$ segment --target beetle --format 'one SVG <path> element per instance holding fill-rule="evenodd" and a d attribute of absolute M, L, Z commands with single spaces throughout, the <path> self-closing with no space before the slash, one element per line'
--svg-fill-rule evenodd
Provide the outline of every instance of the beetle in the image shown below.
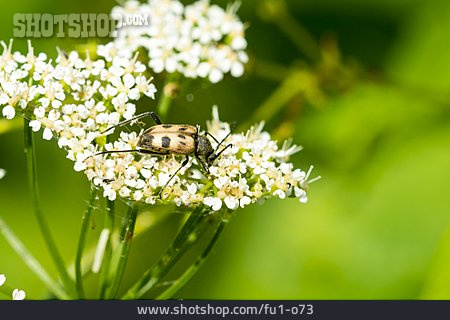
<path fill-rule="evenodd" d="M 150 116 L 156 124 L 145 130 L 138 138 L 137 149 L 127 150 L 115 150 L 100 152 L 95 155 L 118 153 L 134 152 L 146 155 L 158 155 L 163 156 L 171 154 L 182 155 L 187 156 L 181 165 L 169 179 L 159 193 L 159 197 L 162 198 L 162 193 L 167 186 L 180 170 L 188 164 L 190 156 L 194 156 L 199 162 L 207 174 L 209 174 L 209 168 L 214 162 L 224 151 L 233 145 L 229 144 L 217 152 L 223 143 L 231 134 L 235 125 L 234 123 L 229 133 L 220 142 L 210 133 L 206 131 L 204 135 L 200 135 L 200 125 L 178 124 L 163 124 L 154 112 L 145 112 L 131 119 L 122 122 L 103 131 L 102 134 L 107 132 L 117 127 L 120 127 L 136 121 L 139 119 Z M 214 149 L 208 136 L 212 138 L 217 143 L 217 147 Z"/>

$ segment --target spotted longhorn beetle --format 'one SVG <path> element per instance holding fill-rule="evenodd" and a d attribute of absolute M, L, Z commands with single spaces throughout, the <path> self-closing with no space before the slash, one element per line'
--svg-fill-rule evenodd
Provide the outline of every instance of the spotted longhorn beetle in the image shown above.
<path fill-rule="evenodd" d="M 176 171 L 169 179 L 159 193 L 159 197 L 162 198 L 162 193 L 169 183 L 188 162 L 190 155 L 194 155 L 201 165 L 207 174 L 209 174 L 209 168 L 220 155 L 233 144 L 227 144 L 220 152 L 216 152 L 233 131 L 234 123 L 229 133 L 220 142 L 210 133 L 206 131 L 204 135 L 199 135 L 200 125 L 195 126 L 186 124 L 163 124 L 154 112 L 145 112 L 131 119 L 122 122 L 103 131 L 104 134 L 114 128 L 123 126 L 145 117 L 150 116 L 156 124 L 143 132 L 139 137 L 137 145 L 137 149 L 127 150 L 114 150 L 97 153 L 96 155 L 119 153 L 134 152 L 142 154 L 159 155 L 165 155 L 174 154 L 187 156 L 180 166 Z M 207 136 L 209 136 L 218 144 L 215 150 L 211 143 Z"/>

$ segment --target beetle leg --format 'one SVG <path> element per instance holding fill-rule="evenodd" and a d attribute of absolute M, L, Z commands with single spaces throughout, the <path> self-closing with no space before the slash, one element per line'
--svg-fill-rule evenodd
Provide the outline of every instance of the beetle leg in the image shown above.
<path fill-rule="evenodd" d="M 233 144 L 228 144 L 227 146 L 222 149 L 219 153 L 215 154 L 213 158 L 211 160 L 211 164 L 227 149 L 233 146 L 231 145 Z"/>
<path fill-rule="evenodd" d="M 119 123 L 116 125 L 112 126 L 108 128 L 102 132 L 100 133 L 103 134 L 109 131 L 114 128 L 123 126 L 128 124 L 139 119 L 144 118 L 142 117 L 152 116 L 152 112 L 146 112 L 132 118 L 128 120 L 123 121 Z"/>
<path fill-rule="evenodd" d="M 161 190 L 160 190 L 159 194 L 159 198 L 162 199 L 162 193 L 171 181 L 178 173 L 181 169 L 187 165 L 189 160 L 189 156 L 187 155 L 185 159 L 182 163 L 181 165 L 176 171 L 169 179 Z"/>
<path fill-rule="evenodd" d="M 159 118 L 154 112 L 150 112 L 150 115 L 156 124 L 158 125 L 162 124 L 161 120 Z"/>
<path fill-rule="evenodd" d="M 209 169 L 206 163 L 196 154 L 195 155 L 196 159 L 198 160 L 207 174 L 209 174 Z"/>

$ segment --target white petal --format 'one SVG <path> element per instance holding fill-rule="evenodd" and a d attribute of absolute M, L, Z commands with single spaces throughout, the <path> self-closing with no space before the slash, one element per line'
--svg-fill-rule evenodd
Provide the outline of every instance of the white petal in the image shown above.
<path fill-rule="evenodd" d="M 205 62 L 201 62 L 197 69 L 197 73 L 199 77 L 205 78 L 208 74 L 210 72 L 211 68 L 209 64 Z"/>
<path fill-rule="evenodd" d="M 285 199 L 286 197 L 286 193 L 279 189 L 278 189 L 272 194 L 276 196 L 277 196 L 281 199 Z"/>
<path fill-rule="evenodd" d="M 5 118 L 9 120 L 13 119 L 15 116 L 15 110 L 12 106 L 8 105 L 3 108 L 2 113 Z"/>
<path fill-rule="evenodd" d="M 134 77 L 130 74 L 125 74 L 123 78 L 124 85 L 128 88 L 130 88 L 134 86 L 135 82 L 135 81 Z"/>
<path fill-rule="evenodd" d="M 46 128 L 45 127 L 43 134 L 43 139 L 46 140 L 51 140 L 53 136 L 52 131 L 50 129 Z"/>
<path fill-rule="evenodd" d="M 217 198 L 214 198 L 212 206 L 212 208 L 214 211 L 218 211 L 220 210 L 222 206 L 222 202 L 221 199 Z"/>
<path fill-rule="evenodd" d="M 153 70 L 156 73 L 161 73 L 164 69 L 164 64 L 163 60 L 159 59 L 152 59 L 149 63 L 149 65 Z"/>
<path fill-rule="evenodd" d="M 143 197 L 143 193 L 140 191 L 136 191 L 133 195 L 133 196 L 136 201 L 140 201 Z"/>
<path fill-rule="evenodd" d="M 231 69 L 231 75 L 234 77 L 238 77 L 242 76 L 244 72 L 244 68 L 242 64 L 237 62 L 235 63 L 234 63 Z"/>
<path fill-rule="evenodd" d="M 115 191 L 111 189 L 104 190 L 103 196 L 108 198 L 110 201 L 114 201 L 115 200 L 117 196 Z"/>
<path fill-rule="evenodd" d="M 52 103 L 52 107 L 57 109 L 61 107 L 62 103 L 61 101 L 57 100 L 53 100 Z"/>
<path fill-rule="evenodd" d="M 239 206 L 239 200 L 233 197 L 226 197 L 224 200 L 224 201 L 226 205 L 229 209 L 234 210 L 238 208 Z"/>
<path fill-rule="evenodd" d="M 212 83 L 217 83 L 223 79 L 223 73 L 218 69 L 212 69 L 209 75 L 209 79 L 211 82 Z"/>
<path fill-rule="evenodd" d="M 151 171 L 144 168 L 140 170 L 140 172 L 144 178 L 148 179 L 152 176 L 152 172 Z"/>
<path fill-rule="evenodd" d="M 24 300 L 26 296 L 25 292 L 23 290 L 15 289 L 14 290 L 12 294 L 12 299 L 15 300 Z"/>
<path fill-rule="evenodd" d="M 191 183 L 193 184 L 189 184 L 187 187 L 187 190 L 189 194 L 194 195 L 197 191 L 197 185 L 195 183 Z"/>
<path fill-rule="evenodd" d="M 296 187 L 294 189 L 295 195 L 299 200 L 302 203 L 306 203 L 307 201 L 307 193 L 303 189 Z"/>
<path fill-rule="evenodd" d="M 41 122 L 37 120 L 34 120 L 30 121 L 29 125 L 32 129 L 32 131 L 36 132 L 40 130 L 41 126 Z"/>
<path fill-rule="evenodd" d="M 50 104 L 50 100 L 47 98 L 42 98 L 38 100 L 44 108 L 47 108 L 49 105 Z"/>
<path fill-rule="evenodd" d="M 244 197 L 240 199 L 240 206 L 243 208 L 251 203 L 251 201 L 250 197 L 246 196 L 244 196 Z"/>
<path fill-rule="evenodd" d="M 85 162 L 83 161 L 79 161 L 75 163 L 74 168 L 75 171 L 78 172 L 85 170 L 87 167 Z"/>
<path fill-rule="evenodd" d="M 155 94 L 157 90 L 155 86 L 152 84 L 151 84 L 148 86 L 148 90 L 145 92 L 143 93 L 147 96 L 153 99 L 155 98 Z"/>

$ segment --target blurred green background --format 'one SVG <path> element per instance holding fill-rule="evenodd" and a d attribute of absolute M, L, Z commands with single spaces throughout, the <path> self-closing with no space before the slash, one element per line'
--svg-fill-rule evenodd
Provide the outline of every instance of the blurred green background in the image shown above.
<path fill-rule="evenodd" d="M 281 3 L 243 0 L 238 16 L 249 23 L 247 37 L 251 59 L 246 75 L 239 79 L 228 78 L 217 85 L 209 86 L 194 82 L 189 90 L 182 93 L 171 109 L 170 120 L 203 124 L 210 116 L 211 105 L 218 104 L 223 120 L 235 120 L 244 125 L 251 119 L 265 118 L 268 128 L 280 139 L 293 135 L 296 143 L 304 146 L 304 150 L 291 159 L 297 166 L 305 169 L 314 164 L 313 176 L 322 175 L 323 179 L 311 185 L 308 204 L 304 205 L 293 199 L 273 200 L 238 211 L 212 255 L 203 268 L 176 297 L 183 298 L 234 299 L 450 299 L 450 2 L 442 0 L 367 0 L 293 0 Z M 81 217 L 88 194 L 88 184 L 84 175 L 72 171 L 72 164 L 54 142 L 44 142 L 38 139 L 38 163 L 43 205 L 55 237 L 66 261 L 71 261 L 75 252 Z M 7 176 L 0 183 L 0 213 L 46 267 L 55 272 L 32 215 L 26 177 L 21 128 L 0 135 L 0 167 L 7 170 Z M 14 13 L 53 13 L 109 12 L 116 1 L 96 1 L 16 0 L 3 3 L 0 13 L 0 39 L 6 41 L 12 37 Z M 183 216 L 165 213 L 166 219 L 137 238 L 134 244 L 124 287 L 133 282 L 171 240 Z M 26 290 L 29 297 L 44 298 L 47 291 L 4 241 L 0 238 L 0 272 L 7 275 L 9 284 Z M 68 51 L 87 41 L 83 39 L 33 39 L 37 51 L 43 51 L 54 57 L 56 44 Z M 94 246 L 103 221 L 103 211 L 97 210 L 93 218 L 90 245 Z M 156 102 L 144 99 L 140 105 L 141 110 L 155 108 Z M 15 48 L 25 50 L 25 39 L 16 39 Z M 140 223 L 151 220 L 152 215 L 144 215 Z M 323 53 L 316 56 L 307 54 L 318 50 Z M 226 1 L 211 1 L 224 7 Z M 186 94 L 191 92 L 195 99 L 186 99 Z M 313 40 L 306 36 L 301 36 L 305 29 Z"/>

